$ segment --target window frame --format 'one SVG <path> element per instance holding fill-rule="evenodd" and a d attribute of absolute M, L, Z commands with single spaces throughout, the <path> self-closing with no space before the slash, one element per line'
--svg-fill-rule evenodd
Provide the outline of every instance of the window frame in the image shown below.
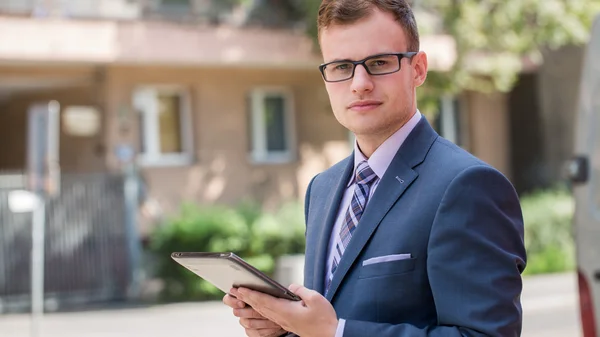
<path fill-rule="evenodd" d="M 294 99 L 292 91 L 288 88 L 284 87 L 271 86 L 269 87 L 258 87 L 253 89 L 250 93 L 250 114 L 249 123 L 251 123 L 249 130 L 251 134 L 249 138 L 251 142 L 249 157 L 250 162 L 254 164 L 283 164 L 290 163 L 296 160 L 296 150 L 297 144 L 296 140 Z M 272 96 L 282 97 L 284 102 L 284 135 L 287 146 L 286 150 L 282 151 L 268 151 L 268 145 L 266 123 L 264 119 L 264 104 L 267 97 Z"/>
<path fill-rule="evenodd" d="M 441 130 L 439 130 L 440 135 L 459 146 L 465 149 L 469 149 L 469 124 L 467 106 L 462 95 L 452 95 L 448 94 L 441 97 L 439 101 L 439 117 L 441 120 Z"/>
<path fill-rule="evenodd" d="M 194 7 L 194 1 L 190 0 L 184 0 L 188 3 L 184 4 L 184 3 L 177 4 L 179 3 L 169 3 L 169 1 L 161 0 L 155 1 L 155 7 L 157 12 L 170 14 L 171 13 L 184 13 L 188 12 L 193 11 Z"/>
<path fill-rule="evenodd" d="M 135 87 L 132 94 L 133 100 L 133 104 L 137 113 L 141 115 L 139 130 L 143 144 L 140 144 L 140 151 L 137 157 L 138 163 L 143 166 L 184 166 L 193 163 L 193 130 L 192 115 L 190 94 L 189 89 L 181 85 L 169 85 L 161 84 L 159 85 L 144 85 Z M 160 128 L 157 103 L 155 107 L 148 106 L 149 102 L 144 102 L 145 98 L 139 94 L 146 90 L 148 95 L 153 94 L 154 103 L 158 101 L 158 95 L 162 93 L 179 95 L 181 104 L 180 107 L 180 127 L 182 152 L 178 153 L 161 153 L 160 148 Z M 142 148 L 145 143 L 146 151 Z"/>

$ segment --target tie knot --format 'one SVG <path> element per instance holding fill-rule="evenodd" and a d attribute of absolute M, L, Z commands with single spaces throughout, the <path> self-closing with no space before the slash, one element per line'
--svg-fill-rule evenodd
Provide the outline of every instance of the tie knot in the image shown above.
<path fill-rule="evenodd" d="M 367 162 L 368 161 L 363 161 L 358 164 L 356 171 L 356 183 L 360 185 L 366 185 L 370 184 L 376 180 L 377 176 L 375 173 L 370 167 Z"/>

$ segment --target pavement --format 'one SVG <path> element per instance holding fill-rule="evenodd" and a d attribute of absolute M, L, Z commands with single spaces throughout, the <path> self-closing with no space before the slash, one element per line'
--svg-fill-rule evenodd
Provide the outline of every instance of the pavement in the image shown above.
<path fill-rule="evenodd" d="M 245 337 L 244 331 L 229 309 L 219 302 L 204 302 L 202 303 L 184 303 L 128 308 L 74 312 L 50 313 L 44 316 L 38 337 L 180 337 L 203 337 L 207 336 L 230 337 Z M 524 312 L 523 337 L 581 337 L 577 299 L 576 278 L 573 273 L 525 277 L 522 303 Z M 0 337 L 31 337 L 31 320 L 29 315 L 24 314 L 0 315 Z"/>
<path fill-rule="evenodd" d="M 556 274 L 527 277 L 524 278 L 524 286 L 522 295 L 523 319 L 523 337 L 582 337 L 578 298 L 577 277 L 575 273 L 569 273 L 565 274 Z"/>

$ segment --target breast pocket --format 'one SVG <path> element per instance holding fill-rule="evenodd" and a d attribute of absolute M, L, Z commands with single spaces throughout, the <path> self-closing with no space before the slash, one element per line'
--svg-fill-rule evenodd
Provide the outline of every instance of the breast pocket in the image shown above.
<path fill-rule="evenodd" d="M 364 265 L 360 268 L 359 279 L 379 277 L 400 274 L 409 272 L 415 270 L 416 261 L 415 257 L 405 259 L 392 261 L 388 261 Z"/>

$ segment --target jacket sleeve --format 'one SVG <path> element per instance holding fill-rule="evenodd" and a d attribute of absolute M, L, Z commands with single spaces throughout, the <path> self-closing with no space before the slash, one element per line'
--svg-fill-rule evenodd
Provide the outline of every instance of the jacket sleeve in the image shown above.
<path fill-rule="evenodd" d="M 520 300 L 522 285 L 521 275 L 526 263 L 526 254 L 524 246 L 524 228 L 519 200 L 510 182 L 500 173 L 491 167 L 480 165 L 467 168 L 455 177 L 448 187 L 437 210 L 432 226 L 427 251 L 427 273 L 437 312 L 437 322 L 435 326 L 419 327 L 408 324 L 394 325 L 352 320 L 346 320 L 343 337 L 373 336 L 392 337 L 420 337 L 499 336 L 506 337 L 521 336 L 522 310 Z"/>

